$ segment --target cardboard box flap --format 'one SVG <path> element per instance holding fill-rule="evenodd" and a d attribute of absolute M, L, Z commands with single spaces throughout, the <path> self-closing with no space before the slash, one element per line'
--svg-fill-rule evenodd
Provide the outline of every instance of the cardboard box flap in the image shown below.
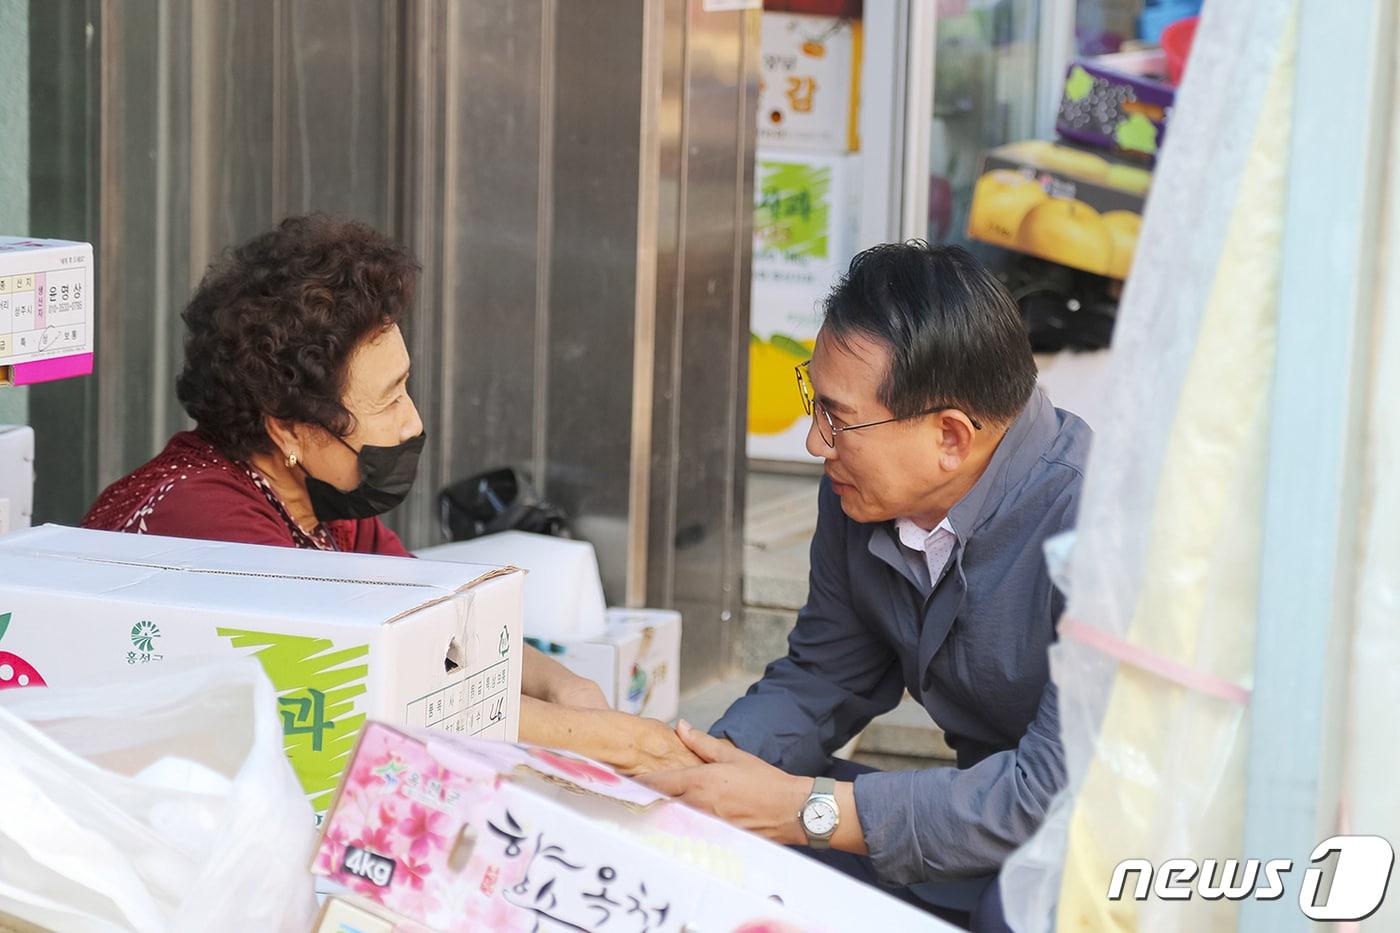
<path fill-rule="evenodd" d="M 392 622 L 503 575 L 520 572 L 513 568 L 424 561 L 414 559 L 85 530 L 48 525 L 0 538 L 0 565 L 4 565 L 7 586 L 48 590 L 59 582 L 68 592 L 165 605 L 238 605 L 251 614 L 332 620 L 345 623 Z"/>
<path fill-rule="evenodd" d="M 83 242 L 59 239 L 53 239 L 9 236 L 0 236 L 0 252 L 6 253 L 23 252 L 41 249 L 73 247 L 89 245 Z"/>

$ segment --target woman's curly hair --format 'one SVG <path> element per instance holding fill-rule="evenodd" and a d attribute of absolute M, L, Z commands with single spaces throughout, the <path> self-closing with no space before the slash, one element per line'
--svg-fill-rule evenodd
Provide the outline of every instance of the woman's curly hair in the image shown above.
<path fill-rule="evenodd" d="M 412 256 L 365 223 L 318 215 L 288 217 L 277 227 L 229 251 L 208 270 L 182 316 L 186 326 L 184 366 L 175 384 L 178 398 L 199 429 L 225 456 L 240 460 L 272 448 L 263 421 L 267 417 L 320 425 L 342 436 L 353 430 L 353 416 L 342 404 L 348 359 L 362 340 L 376 336 L 401 319 L 412 302 L 419 266 Z"/>

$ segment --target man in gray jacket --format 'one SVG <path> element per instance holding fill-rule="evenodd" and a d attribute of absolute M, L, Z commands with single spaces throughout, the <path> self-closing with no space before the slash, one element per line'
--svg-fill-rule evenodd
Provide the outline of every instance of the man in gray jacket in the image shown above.
<path fill-rule="evenodd" d="M 999 282 L 964 249 L 911 243 L 880 246 L 860 254 L 826 301 L 824 322 L 810 362 L 798 367 L 798 383 L 812 417 L 807 450 L 826 461 L 811 557 L 809 597 L 789 638 L 789 649 L 705 735 L 682 723 L 679 737 L 707 764 L 648 776 L 653 787 L 781 843 L 810 846 L 824 860 L 975 929 L 1004 929 L 994 878 L 1007 855 L 1035 831 L 1064 775 L 1054 686 L 1049 682 L 1047 654 L 1064 601 L 1049 579 L 1041 547 L 1048 537 L 1072 527 L 1091 434 L 1083 420 L 1053 407 L 1036 386 L 1037 372 L 1017 306 Z M 957 753 L 957 767 L 898 772 L 871 771 L 830 756 L 875 717 L 896 706 L 906 690 L 924 706 Z"/>

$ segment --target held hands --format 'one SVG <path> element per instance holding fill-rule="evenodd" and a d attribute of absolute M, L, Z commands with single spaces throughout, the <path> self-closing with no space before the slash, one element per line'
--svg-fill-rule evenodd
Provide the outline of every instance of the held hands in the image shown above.
<path fill-rule="evenodd" d="M 618 723 L 631 731 L 632 747 L 628 762 L 618 766 L 621 771 L 629 776 L 640 778 L 645 775 L 660 772 L 672 772 L 701 765 L 703 761 L 683 742 L 669 725 L 659 720 L 626 716 L 626 722 Z"/>
<path fill-rule="evenodd" d="M 613 711 L 609 706 L 600 687 L 591 680 L 576 676 L 569 679 L 559 678 L 553 683 L 549 702 L 583 712 L 595 718 L 592 728 L 585 726 L 582 731 L 593 733 L 592 749 L 595 757 L 629 776 L 636 776 L 656 771 L 689 767 L 702 763 L 670 727 L 661 721 Z"/>
<path fill-rule="evenodd" d="M 701 763 L 694 766 L 646 774 L 638 779 L 656 791 L 675 797 L 688 805 L 781 844 L 802 844 L 807 841 L 796 817 L 811 789 L 812 779 L 792 776 L 752 755 L 735 748 L 730 742 L 699 732 L 682 719 L 674 734 Z"/>
<path fill-rule="evenodd" d="M 526 695 L 521 699 L 520 739 L 532 744 L 575 752 L 609 765 L 630 777 L 654 771 L 693 767 L 701 762 L 665 723 L 603 708 L 590 709 L 561 705 Z"/>

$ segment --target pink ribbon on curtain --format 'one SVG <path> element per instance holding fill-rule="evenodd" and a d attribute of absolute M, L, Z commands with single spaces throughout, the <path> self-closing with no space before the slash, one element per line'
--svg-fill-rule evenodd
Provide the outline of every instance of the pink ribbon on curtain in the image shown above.
<path fill-rule="evenodd" d="M 1235 683 L 1195 669 L 1149 651 L 1093 626 L 1066 616 L 1060 620 L 1058 630 L 1060 635 L 1095 649 L 1128 664 L 1172 682 L 1187 689 L 1241 705 L 1249 705 L 1251 691 Z"/>

